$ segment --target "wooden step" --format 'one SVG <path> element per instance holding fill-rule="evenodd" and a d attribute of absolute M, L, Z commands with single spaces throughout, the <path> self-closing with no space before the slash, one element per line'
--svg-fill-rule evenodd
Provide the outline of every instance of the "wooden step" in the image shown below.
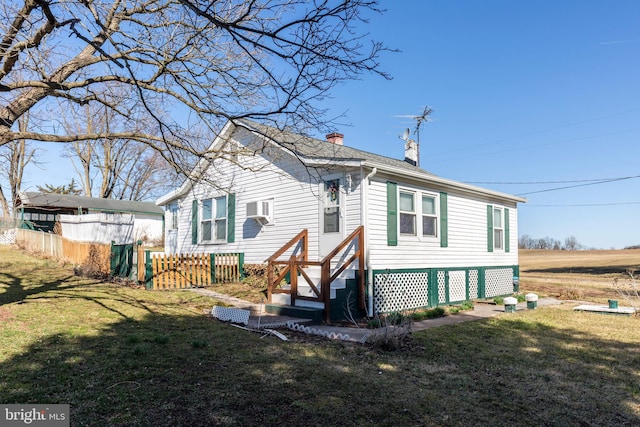
<path fill-rule="evenodd" d="M 294 317 L 311 320 L 315 324 L 320 324 L 323 320 L 323 309 L 319 308 L 293 306 L 289 305 L 271 304 L 265 304 L 265 311 L 269 313 L 286 316 Z"/>

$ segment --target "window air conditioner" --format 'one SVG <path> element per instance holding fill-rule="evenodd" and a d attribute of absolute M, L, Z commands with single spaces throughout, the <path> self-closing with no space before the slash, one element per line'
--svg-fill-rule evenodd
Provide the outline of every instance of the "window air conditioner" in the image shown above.
<path fill-rule="evenodd" d="M 246 216 L 257 221 L 262 225 L 270 224 L 272 221 L 271 205 L 270 201 L 255 201 L 247 203 L 247 212 Z"/>

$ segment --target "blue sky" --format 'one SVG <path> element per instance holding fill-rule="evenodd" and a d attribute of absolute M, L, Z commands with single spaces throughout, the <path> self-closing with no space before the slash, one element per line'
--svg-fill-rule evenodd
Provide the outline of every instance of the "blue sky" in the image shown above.
<path fill-rule="evenodd" d="M 369 78 L 340 87 L 329 105 L 333 114 L 347 112 L 344 122 L 352 125 L 337 129 L 345 134 L 345 144 L 394 157 L 402 156 L 403 144 L 398 135 L 413 123 L 396 115 L 419 114 L 426 104 L 433 109 L 432 121 L 421 128 L 421 167 L 440 176 L 515 194 L 581 185 L 570 189 L 526 194 L 529 202 L 519 207 L 519 233 L 539 238 L 548 236 L 562 241 L 573 234 L 584 246 L 608 249 L 640 244 L 640 144 L 640 1 L 585 1 L 529 2 L 513 1 L 410 1 L 385 2 L 386 14 L 371 19 L 369 29 L 372 36 L 403 52 L 383 56 L 383 66 L 395 79 Z M 592 180 L 629 177 L 633 178 L 596 184 Z M 492 184 L 497 183 L 551 182 L 547 184 Z"/>
<path fill-rule="evenodd" d="M 608 249 L 640 244 L 640 159 L 640 2 L 634 1 L 453 1 L 384 1 L 385 14 L 372 16 L 366 29 L 373 37 L 402 52 L 382 55 L 382 68 L 394 77 L 391 81 L 372 76 L 340 86 L 326 104 L 331 116 L 346 114 L 336 131 L 344 133 L 346 145 L 393 157 L 403 157 L 403 143 L 398 136 L 414 123 L 398 115 L 419 114 L 426 104 L 433 109 L 432 120 L 421 129 L 421 166 L 437 175 L 514 194 L 525 194 L 529 202 L 519 207 L 519 232 L 538 238 L 548 236 L 562 241 L 573 234 L 584 246 Z M 74 175 L 71 166 L 51 151 L 42 170 L 32 170 L 26 178 L 27 190 L 44 183 L 65 184 Z M 595 184 L 599 179 L 632 178 Z M 582 185 L 565 190 L 547 191 L 555 188 Z M 532 182 L 539 184 L 505 184 Z"/>

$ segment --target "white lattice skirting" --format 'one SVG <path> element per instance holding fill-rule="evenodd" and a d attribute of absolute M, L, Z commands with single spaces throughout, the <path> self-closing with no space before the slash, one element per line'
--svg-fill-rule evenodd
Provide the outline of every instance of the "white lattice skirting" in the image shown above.
<path fill-rule="evenodd" d="M 6 245 L 15 244 L 16 240 L 16 234 L 15 229 L 11 229 L 0 232 L 0 245 Z"/>
<path fill-rule="evenodd" d="M 428 272 L 392 272 L 388 273 L 374 275 L 374 312 L 379 313 L 390 312 L 419 307 L 424 307 L 428 305 Z"/>
<path fill-rule="evenodd" d="M 513 290 L 514 267 L 485 268 L 481 267 L 471 267 L 466 269 L 439 269 L 416 271 L 390 271 L 374 274 L 374 313 L 386 313 L 450 303 L 458 303 L 468 299 L 489 298 L 511 294 Z M 433 295 L 429 295 L 429 282 L 431 273 L 433 282 L 432 287 Z"/>
<path fill-rule="evenodd" d="M 513 270 L 510 268 L 502 268 L 498 269 L 487 269 L 485 272 L 485 297 L 489 298 L 497 296 L 509 294 L 513 292 Z"/>
<path fill-rule="evenodd" d="M 235 323 L 247 325 L 249 320 L 250 312 L 249 310 L 227 307 L 217 306 L 213 306 L 211 313 L 212 317 L 216 318 L 222 321 L 228 321 L 232 323 Z"/>

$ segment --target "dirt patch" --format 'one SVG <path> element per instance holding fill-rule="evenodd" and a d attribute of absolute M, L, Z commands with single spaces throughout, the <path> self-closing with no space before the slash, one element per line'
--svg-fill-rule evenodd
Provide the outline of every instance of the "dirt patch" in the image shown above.
<path fill-rule="evenodd" d="M 10 320 L 15 318 L 15 315 L 9 310 L 5 308 L 1 307 L 0 308 L 0 322 L 2 322 Z"/>

